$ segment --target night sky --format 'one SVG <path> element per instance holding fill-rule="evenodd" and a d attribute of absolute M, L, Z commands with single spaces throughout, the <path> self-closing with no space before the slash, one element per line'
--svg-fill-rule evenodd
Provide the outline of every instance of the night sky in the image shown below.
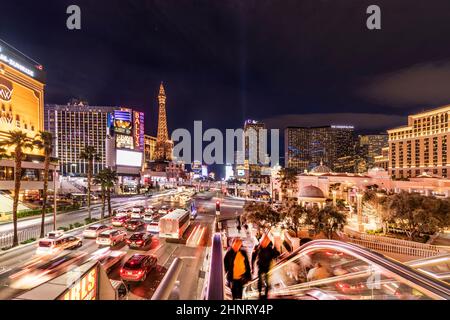
<path fill-rule="evenodd" d="M 146 131 L 155 135 L 157 119 L 157 94 L 160 81 L 165 81 L 169 130 L 176 128 L 192 128 L 194 120 L 204 120 L 204 127 L 231 128 L 242 127 L 243 121 L 248 118 L 266 121 L 271 127 L 283 128 L 288 125 L 354 124 L 358 130 L 375 132 L 406 123 L 406 114 L 450 103 L 450 0 L 413 1 L 389 0 L 298 0 L 294 1 L 232 0 L 79 1 L 47 0 L 27 1 L 1 1 L 0 38 L 42 63 L 47 73 L 46 103 L 66 104 L 72 97 L 86 99 L 92 105 L 115 105 L 132 107 L 146 112 Z M 66 7 L 71 4 L 80 5 L 82 13 L 82 31 L 69 31 L 66 27 Z M 366 28 L 366 7 L 375 3 L 382 8 L 382 30 L 371 31 Z"/>

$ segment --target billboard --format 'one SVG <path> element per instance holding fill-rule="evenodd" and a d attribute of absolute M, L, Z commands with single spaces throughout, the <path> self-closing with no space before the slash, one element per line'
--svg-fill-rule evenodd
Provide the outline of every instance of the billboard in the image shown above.
<path fill-rule="evenodd" d="M 137 167 L 141 167 L 142 165 L 143 152 L 139 152 L 127 150 L 119 150 L 119 148 L 116 152 L 116 165 L 123 166 Z"/>
<path fill-rule="evenodd" d="M 133 141 L 133 137 L 131 136 L 119 134 L 117 134 L 116 137 L 116 146 L 117 148 L 130 149 L 134 149 Z"/>
<path fill-rule="evenodd" d="M 87 272 L 73 284 L 70 287 L 62 296 L 60 299 L 63 300 L 97 300 L 97 289 L 98 273 L 97 266 L 95 266 Z"/>
<path fill-rule="evenodd" d="M 132 111 L 128 109 L 122 109 L 120 110 L 115 110 L 114 113 L 114 128 L 116 133 L 128 135 L 132 135 Z"/>
<path fill-rule="evenodd" d="M 133 133 L 134 145 L 136 150 L 143 151 L 144 149 L 144 113 L 135 111 L 134 114 L 134 120 Z"/>

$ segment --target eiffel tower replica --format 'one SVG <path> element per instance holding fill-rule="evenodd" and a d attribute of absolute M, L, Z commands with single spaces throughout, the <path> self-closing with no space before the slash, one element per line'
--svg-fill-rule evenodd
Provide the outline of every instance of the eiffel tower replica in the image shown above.
<path fill-rule="evenodd" d="M 172 160 L 173 146 L 173 142 L 169 140 L 167 124 L 166 111 L 166 96 L 163 84 L 161 81 L 158 97 L 159 110 L 158 119 L 158 124 L 157 137 L 155 149 L 155 154 L 154 161 L 150 163 L 151 171 L 161 172 L 165 172 L 167 167 Z"/>

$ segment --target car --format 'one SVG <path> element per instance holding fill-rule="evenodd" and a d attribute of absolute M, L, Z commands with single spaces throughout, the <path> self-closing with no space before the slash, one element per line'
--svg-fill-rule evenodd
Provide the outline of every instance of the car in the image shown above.
<path fill-rule="evenodd" d="M 157 264 L 157 258 L 153 255 L 134 254 L 134 255 L 130 257 L 126 263 L 124 264 L 120 270 L 120 276 L 122 280 L 127 281 L 144 281 L 149 273 L 156 268 Z"/>
<path fill-rule="evenodd" d="M 132 209 L 132 213 L 144 213 L 145 211 L 145 207 L 143 206 L 134 206 Z"/>
<path fill-rule="evenodd" d="M 143 221 L 136 219 L 132 219 L 128 221 L 124 224 L 124 226 L 125 228 L 130 231 L 134 231 L 138 230 L 143 227 L 144 227 L 145 223 Z"/>
<path fill-rule="evenodd" d="M 169 211 L 169 207 L 167 205 L 163 205 L 163 207 L 162 205 L 158 211 L 158 213 L 163 214 L 167 214 Z"/>
<path fill-rule="evenodd" d="M 128 216 L 123 216 L 117 217 L 113 217 L 112 221 L 112 225 L 116 227 L 120 227 L 124 226 L 125 223 L 129 220 Z"/>
<path fill-rule="evenodd" d="M 85 229 L 82 234 L 84 238 L 97 238 L 98 235 L 102 232 L 112 228 L 103 224 L 94 224 Z"/>
<path fill-rule="evenodd" d="M 51 231 L 47 233 L 46 237 L 50 239 L 56 239 L 64 235 L 64 231 L 62 230 L 53 230 L 55 231 Z"/>
<path fill-rule="evenodd" d="M 153 214 L 151 213 L 145 213 L 143 220 L 144 222 L 148 223 L 152 221 L 153 219 Z"/>
<path fill-rule="evenodd" d="M 133 233 L 126 241 L 126 242 L 130 248 L 144 248 L 148 246 L 152 243 L 152 235 L 144 232 L 141 232 L 137 233 Z"/>
<path fill-rule="evenodd" d="M 126 255 L 126 252 L 124 251 L 113 250 L 109 250 L 109 252 L 103 256 L 99 257 L 98 262 L 99 260 L 100 264 L 105 270 L 108 273 L 117 265 L 122 263 Z"/>
<path fill-rule="evenodd" d="M 135 212 L 132 212 L 130 216 L 131 219 L 141 219 L 145 216 L 143 214 Z"/>
<path fill-rule="evenodd" d="M 124 210 L 118 210 L 115 215 L 115 217 L 128 217 L 129 215 L 128 211 Z"/>
<path fill-rule="evenodd" d="M 10 276 L 11 282 L 10 287 L 17 289 L 31 289 L 49 280 L 66 272 L 80 261 L 83 261 L 87 253 L 85 252 L 79 252 L 77 251 L 68 253 L 66 252 L 54 257 L 49 260 L 44 260 L 30 268 L 27 268 L 17 273 Z"/>
<path fill-rule="evenodd" d="M 114 229 L 110 229 L 105 231 L 104 231 L 97 236 L 96 243 L 100 246 L 115 246 L 116 244 L 124 241 L 127 235 L 125 231 Z"/>
<path fill-rule="evenodd" d="M 147 229 L 146 227 L 147 232 L 154 233 L 159 233 L 159 219 L 154 219 L 153 221 L 147 224 Z"/>
<path fill-rule="evenodd" d="M 53 254 L 58 253 L 64 250 L 78 248 L 82 246 L 82 239 L 74 236 L 67 235 L 63 235 L 55 239 L 53 238 L 44 238 L 38 242 L 38 247 L 36 250 L 37 255 Z"/>
<path fill-rule="evenodd" d="M 150 214 L 154 213 L 155 209 L 155 207 L 153 206 L 147 206 L 145 209 L 145 213 L 150 213 Z"/>

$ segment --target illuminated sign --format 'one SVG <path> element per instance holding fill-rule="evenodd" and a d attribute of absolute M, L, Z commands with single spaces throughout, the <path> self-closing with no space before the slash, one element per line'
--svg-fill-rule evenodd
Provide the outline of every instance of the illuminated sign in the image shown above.
<path fill-rule="evenodd" d="M 26 67 L 10 57 L 3 52 L 3 48 L 1 46 L 0 49 L 0 61 L 2 61 L 13 67 L 18 70 L 32 77 L 36 76 L 35 75 L 34 71 L 31 70 Z"/>
<path fill-rule="evenodd" d="M 9 88 L 2 84 L 0 84 L 0 100 L 7 102 L 11 100 L 12 94 L 12 88 Z"/>
<path fill-rule="evenodd" d="M 237 175 L 240 176 L 245 176 L 245 170 L 243 169 L 238 169 L 237 171 Z"/>
<path fill-rule="evenodd" d="M 133 129 L 134 143 L 136 150 L 144 151 L 144 114 L 141 112 L 134 112 L 134 127 Z"/>
<path fill-rule="evenodd" d="M 98 278 L 97 267 L 94 267 L 82 277 L 75 282 L 67 291 L 62 297 L 62 300 L 95 300 L 97 297 L 97 282 Z"/>
<path fill-rule="evenodd" d="M 142 163 L 143 153 L 139 152 L 124 150 L 117 150 L 116 157 L 116 165 L 135 167 L 141 167 Z"/>
<path fill-rule="evenodd" d="M 354 129 L 354 126 L 338 125 L 332 125 L 331 128 L 340 129 Z"/>
<path fill-rule="evenodd" d="M 115 132 L 123 134 L 130 135 L 132 134 L 132 114 L 130 110 L 115 110 L 114 113 L 114 122 Z"/>
<path fill-rule="evenodd" d="M 117 148 L 134 149 L 133 142 L 133 138 L 134 137 L 125 135 L 117 134 L 116 137 L 116 146 Z"/>

